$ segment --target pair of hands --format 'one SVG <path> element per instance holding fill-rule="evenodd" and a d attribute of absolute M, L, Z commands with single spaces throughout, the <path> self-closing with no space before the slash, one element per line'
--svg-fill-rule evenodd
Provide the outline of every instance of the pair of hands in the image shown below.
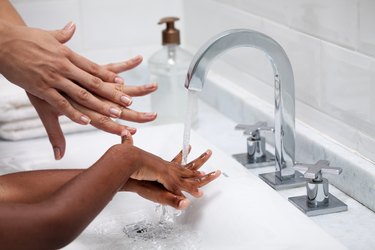
<path fill-rule="evenodd" d="M 122 190 L 135 192 L 142 197 L 160 204 L 168 205 L 181 210 L 185 209 L 189 206 L 190 202 L 182 192 L 182 190 L 197 198 L 202 196 L 203 192 L 199 189 L 219 177 L 221 173 L 219 170 L 206 174 L 203 172 L 198 171 L 206 161 L 210 158 L 212 154 L 211 150 L 207 150 L 197 158 L 185 165 L 182 165 L 182 151 L 170 162 L 164 160 L 156 156 L 143 151 L 147 155 L 142 155 L 143 160 L 139 169 L 133 173 Z M 126 133 L 122 138 L 122 144 L 133 145 L 133 140 L 130 133 Z"/>
<path fill-rule="evenodd" d="M 135 111 L 128 108 L 132 101 L 132 97 L 146 95 L 156 90 L 158 85 L 152 84 L 136 87 L 124 86 L 124 80 L 117 75 L 124 71 L 132 69 L 141 63 L 142 57 L 136 57 L 128 61 L 105 65 L 98 65 L 72 51 L 63 44 L 73 36 L 76 26 L 71 22 L 63 30 L 48 31 L 10 24 L 0 21 L 1 36 L 0 41 L 0 72 L 11 82 L 25 89 L 30 100 L 36 109 L 46 129 L 48 136 L 53 147 L 56 159 L 61 159 L 65 151 L 65 140 L 58 121 L 58 115 L 65 115 L 75 122 L 85 125 L 90 123 L 99 129 L 127 137 L 123 144 L 132 144 L 131 134 L 135 133 L 136 129 L 115 123 L 111 118 L 118 118 L 136 122 L 147 122 L 156 119 L 156 113 L 144 113 Z M 167 204 L 179 209 L 184 209 L 189 205 L 189 201 L 181 191 L 185 191 L 196 197 L 200 197 L 203 193 L 198 189 L 220 176 L 220 171 L 205 174 L 197 170 L 211 157 L 211 151 L 206 152 L 196 159 L 185 166 L 181 165 L 182 152 L 170 162 L 165 161 L 158 157 L 143 151 L 140 156 L 142 167 L 137 170 L 124 188 L 136 192 L 143 197 L 162 204 Z"/>
<path fill-rule="evenodd" d="M 0 72 L 11 82 L 25 89 L 30 100 L 37 111 L 44 125 L 53 148 L 56 159 L 61 159 L 65 151 L 65 139 L 58 121 L 58 116 L 65 115 L 73 121 L 83 125 L 91 124 L 104 131 L 120 135 L 127 130 L 134 135 L 136 129 L 115 123 L 111 118 L 117 118 L 137 122 L 147 122 L 156 119 L 156 113 L 137 112 L 128 108 L 132 101 L 132 97 L 146 95 L 158 89 L 156 84 L 151 84 L 134 87 L 124 85 L 124 81 L 118 74 L 138 66 L 142 61 L 142 57 L 138 56 L 127 61 L 105 65 L 99 65 L 77 54 L 64 45 L 74 35 L 75 25 L 70 22 L 63 30 L 48 31 L 10 24 L 5 22 L 1 22 L 2 34 L 0 56 Z"/>

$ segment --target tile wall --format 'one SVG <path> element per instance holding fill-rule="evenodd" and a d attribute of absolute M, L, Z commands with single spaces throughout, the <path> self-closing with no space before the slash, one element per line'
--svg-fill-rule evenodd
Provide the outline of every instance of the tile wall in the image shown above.
<path fill-rule="evenodd" d="M 297 100 L 296 111 L 297 118 L 307 124 L 366 158 L 375 161 L 375 31 L 375 2 L 370 0 L 287 0 L 283 1 L 273 0 L 192 0 L 184 2 L 184 11 L 188 45 L 194 50 L 216 33 L 232 28 L 244 28 L 253 29 L 264 33 L 278 41 L 285 50 L 290 59 L 295 74 L 296 96 Z M 236 83 L 272 104 L 273 88 L 273 80 L 271 66 L 263 54 L 251 49 L 236 49 L 222 56 L 221 64 L 217 63 L 212 66 L 212 71 L 219 71 L 230 79 L 236 71 Z M 265 91 L 265 87 L 249 83 L 249 75 L 257 78 L 270 87 Z"/>
<path fill-rule="evenodd" d="M 296 103 L 297 118 L 366 158 L 375 161 L 375 32 L 375 1 L 369 0 L 262 0 L 156 0 L 152 1 L 142 0 L 133 1 L 127 0 L 11 0 L 30 26 L 48 29 L 54 29 L 62 27 L 71 20 L 77 23 L 77 31 L 69 46 L 82 53 L 101 60 L 120 60 L 140 53 L 147 57 L 159 48 L 161 27 L 155 25 L 160 17 L 171 15 L 183 17 L 179 24 L 182 36 L 182 45 L 194 52 L 209 38 L 213 35 L 230 28 L 247 28 L 266 33 L 280 43 L 290 58 L 295 76 L 297 104 Z M 236 83 L 270 103 L 273 95 L 272 68 L 262 53 L 248 49 L 237 49 L 222 56 L 222 60 L 212 66 L 212 71 L 218 71 L 229 78 L 236 79 Z M 250 83 L 251 76 L 261 80 L 262 84 Z"/>
<path fill-rule="evenodd" d="M 61 28 L 70 21 L 74 21 L 77 26 L 76 34 L 69 45 L 72 49 L 81 52 L 107 50 L 122 50 L 124 54 L 146 53 L 146 56 L 154 51 L 151 48 L 148 52 L 147 47 L 151 46 L 154 50 L 160 47 L 161 39 L 161 31 L 162 27 L 157 25 L 157 23 L 161 17 L 172 15 L 177 16 L 182 16 L 182 0 L 157 0 L 153 1 L 141 0 L 134 1 L 126 0 L 32 0 L 11 0 L 29 26 L 47 29 L 56 29 Z M 134 48 L 144 48 L 146 51 L 134 51 Z M 177 25 L 182 26 L 184 21 L 183 20 Z"/>

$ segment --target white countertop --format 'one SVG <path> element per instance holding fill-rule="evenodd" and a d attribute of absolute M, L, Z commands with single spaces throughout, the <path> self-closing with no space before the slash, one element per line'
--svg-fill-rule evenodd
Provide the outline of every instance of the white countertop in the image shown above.
<path fill-rule="evenodd" d="M 330 184 L 330 192 L 339 199 L 348 205 L 348 211 L 344 212 L 317 216 L 309 217 L 328 233 L 341 242 L 350 249 L 356 250 L 375 249 L 375 217 L 375 213 L 333 186 Z M 246 136 L 242 135 L 242 131 L 238 131 L 234 130 L 236 123 L 232 120 L 221 114 L 211 107 L 204 103 L 200 103 L 198 116 L 199 122 L 198 126 L 194 129 L 197 133 L 211 142 L 223 151 L 231 155 L 246 152 Z M 275 191 L 286 199 L 293 196 L 306 195 L 306 187 L 300 187 L 291 189 L 279 191 Z M 248 170 L 255 174 L 275 171 L 274 167 L 267 167 Z M 312 239 L 314 241 L 320 239 Z"/>
<path fill-rule="evenodd" d="M 375 232 L 375 214 L 370 210 L 331 185 L 330 192 L 348 205 L 348 211 L 340 213 L 309 217 L 313 221 L 325 231 L 345 245 L 349 249 L 361 249 L 363 250 L 375 248 L 375 239 L 373 236 Z M 246 151 L 246 137 L 242 135 L 242 132 L 234 130 L 236 123 L 201 101 L 200 103 L 198 117 L 199 121 L 197 125 L 194 129 L 195 132 L 215 145 L 221 150 L 229 155 L 238 153 L 242 153 Z M 296 196 L 305 194 L 305 187 L 301 187 L 282 191 L 277 191 L 280 195 L 286 199 L 292 196 Z M 266 167 L 253 170 L 248 170 L 255 174 L 274 171 L 274 167 Z M 139 107 L 142 110 L 147 110 L 148 101 L 146 100 L 142 105 L 140 101 Z M 13 169 L 7 169 L 1 168 L 1 173 L 9 172 Z M 0 141 L 0 145 L 4 146 L 5 144 L 18 142 L 8 142 Z M 139 125 L 138 123 L 137 127 L 150 126 L 146 124 Z M 320 239 L 311 239 L 312 243 Z M 49 143 L 46 138 L 44 143 Z M 42 154 L 52 153 L 46 152 Z"/>

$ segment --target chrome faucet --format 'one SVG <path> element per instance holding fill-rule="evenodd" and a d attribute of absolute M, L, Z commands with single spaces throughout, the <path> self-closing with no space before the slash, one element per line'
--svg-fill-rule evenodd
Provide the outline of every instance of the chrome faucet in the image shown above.
<path fill-rule="evenodd" d="M 293 167 L 295 160 L 295 98 L 293 72 L 290 62 L 284 50 L 276 41 L 262 33 L 245 29 L 232 29 L 219 34 L 212 38 L 204 45 L 200 49 L 193 58 L 188 71 L 185 87 L 192 91 L 202 91 L 210 64 L 216 56 L 232 48 L 245 47 L 251 47 L 259 49 L 265 53 L 270 61 L 274 72 L 274 101 L 275 107 L 274 111 L 275 159 L 276 171 L 272 173 L 263 174 L 259 176 L 275 189 L 279 189 L 304 185 L 305 181 L 300 173 L 295 171 Z"/>

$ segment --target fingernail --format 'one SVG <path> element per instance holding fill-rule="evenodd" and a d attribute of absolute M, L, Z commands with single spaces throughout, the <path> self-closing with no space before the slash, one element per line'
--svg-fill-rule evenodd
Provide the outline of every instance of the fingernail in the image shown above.
<path fill-rule="evenodd" d="M 123 78 L 119 77 L 121 76 L 116 76 L 114 80 L 116 82 L 114 83 L 123 84 L 124 82 Z"/>
<path fill-rule="evenodd" d="M 73 27 L 74 26 L 74 22 L 70 21 L 63 29 L 63 30 L 68 31 L 70 31 Z"/>
<path fill-rule="evenodd" d="M 125 129 L 125 131 L 124 129 L 121 133 L 121 137 L 126 136 L 126 137 L 130 136 L 130 132 L 129 131 Z"/>
<path fill-rule="evenodd" d="M 205 172 L 203 171 L 199 171 L 200 175 L 205 175 Z"/>
<path fill-rule="evenodd" d="M 206 157 L 207 156 L 207 152 L 205 152 L 199 157 L 202 159 Z"/>
<path fill-rule="evenodd" d="M 178 208 L 184 210 L 182 209 L 186 209 L 190 204 L 190 201 L 188 199 L 184 199 L 180 201 L 178 207 Z"/>
<path fill-rule="evenodd" d="M 144 117 L 147 118 L 153 118 L 157 115 L 156 114 L 155 112 L 150 112 L 152 113 L 144 113 Z"/>
<path fill-rule="evenodd" d="M 84 115 L 83 114 L 80 118 L 80 120 L 86 124 L 89 124 L 91 122 L 90 118 Z"/>
<path fill-rule="evenodd" d="M 157 85 L 156 83 L 151 83 L 144 86 L 146 87 L 144 88 L 149 89 L 153 89 L 158 86 Z"/>
<path fill-rule="evenodd" d="M 138 130 L 136 128 L 128 127 L 127 130 L 132 134 L 133 134 Z"/>
<path fill-rule="evenodd" d="M 55 160 L 60 160 L 61 158 L 61 152 L 59 148 L 57 147 L 53 147 L 54 154 Z"/>
<path fill-rule="evenodd" d="M 210 176 L 216 175 L 221 173 L 221 171 L 217 170 L 208 174 Z"/>
<path fill-rule="evenodd" d="M 109 110 L 111 114 L 117 117 L 119 117 L 121 114 L 121 110 L 116 108 L 110 108 Z"/>
<path fill-rule="evenodd" d="M 127 105 L 131 105 L 132 103 L 132 99 L 129 97 L 124 95 L 122 96 L 121 96 L 120 100 Z"/>

